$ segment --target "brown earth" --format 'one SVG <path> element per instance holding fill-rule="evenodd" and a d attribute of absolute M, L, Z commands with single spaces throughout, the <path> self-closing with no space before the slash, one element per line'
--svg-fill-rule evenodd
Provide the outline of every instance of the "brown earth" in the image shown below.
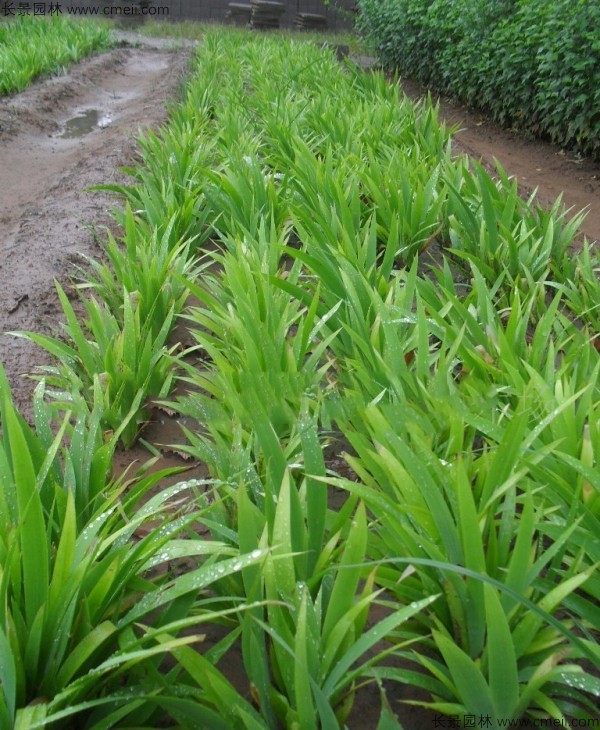
<path fill-rule="evenodd" d="M 83 61 L 62 77 L 39 81 L 22 94 L 0 100 L 0 360 L 6 368 L 17 406 L 30 418 L 33 382 L 23 377 L 37 365 L 49 363 L 43 351 L 29 342 L 7 333 L 21 329 L 47 333 L 55 329 L 62 315 L 53 284 L 56 278 L 66 287 L 74 264 L 82 261 L 81 255 L 100 256 L 99 240 L 104 226 L 113 226 L 109 213 L 113 200 L 104 193 L 85 191 L 91 185 L 123 181 L 119 166 L 130 164 L 136 152 L 133 136 L 139 128 L 156 127 L 166 119 L 165 101 L 176 97 L 189 62 L 189 51 L 166 41 L 136 38 L 144 47 L 120 48 Z M 574 157 L 546 144 L 523 140 L 466 108 L 441 99 L 441 117 L 463 129 L 457 134 L 455 147 L 491 165 L 496 157 L 509 174 L 517 176 L 525 195 L 538 186 L 540 201 L 549 206 L 562 191 L 566 205 L 578 210 L 590 206 L 582 231 L 592 240 L 600 240 L 600 166 Z M 162 454 L 161 467 L 187 464 L 166 445 L 179 439 L 178 419 L 160 410 L 144 437 L 159 447 Z M 349 726 L 358 730 L 376 727 L 379 703 L 378 689 L 371 685 L 360 692 Z M 433 716 L 413 707 L 398 705 L 398 699 L 416 696 L 410 687 L 397 687 L 388 695 L 406 730 L 433 726 Z M 88 111 L 88 118 L 79 117 L 78 124 L 89 124 L 89 133 L 73 138 L 63 137 L 68 121 Z M 134 459 L 147 460 L 147 452 L 140 448 L 118 455 L 116 467 L 120 472 Z M 403 79 L 403 89 L 412 98 L 422 97 L 424 90 Z M 237 686 L 243 687 L 243 672 L 228 671 Z M 203 467 L 196 466 L 191 476 L 203 476 Z M 241 671 L 240 657 L 235 661 Z"/>

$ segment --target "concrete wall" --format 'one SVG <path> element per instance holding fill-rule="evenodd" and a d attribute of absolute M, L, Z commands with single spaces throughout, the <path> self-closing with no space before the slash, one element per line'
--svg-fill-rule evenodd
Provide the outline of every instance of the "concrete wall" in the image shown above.
<path fill-rule="evenodd" d="M 216 22 L 223 22 L 227 11 L 230 0 L 151 0 L 151 20 L 166 19 L 171 21 L 184 20 L 194 20 Z M 351 9 L 355 7 L 355 0 L 333 0 L 328 6 L 321 0 L 279 0 L 286 5 L 286 11 L 282 18 L 282 26 L 287 27 L 293 27 L 293 20 L 297 12 L 306 12 L 319 14 L 327 17 L 329 30 L 341 30 L 350 28 L 352 24 L 352 14 Z M 99 16 L 104 14 L 103 8 L 110 5 L 124 8 L 135 4 L 128 0 L 59 0 L 64 14 L 67 6 L 92 7 L 99 8 Z M 251 0 L 234 0 L 238 2 L 251 2 Z M 114 14 L 110 16 L 116 19 L 118 15 Z"/>

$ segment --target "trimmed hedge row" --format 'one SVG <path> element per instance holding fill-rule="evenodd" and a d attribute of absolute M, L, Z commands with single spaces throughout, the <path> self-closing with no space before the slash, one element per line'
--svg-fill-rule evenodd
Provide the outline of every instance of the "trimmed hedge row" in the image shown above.
<path fill-rule="evenodd" d="M 412 77 L 438 91 L 443 91 L 484 110 L 499 122 L 539 136 L 543 136 L 564 147 L 573 148 L 595 159 L 600 159 L 600 3 L 595 0 L 427 0 L 359 0 L 358 29 L 386 66 Z"/>

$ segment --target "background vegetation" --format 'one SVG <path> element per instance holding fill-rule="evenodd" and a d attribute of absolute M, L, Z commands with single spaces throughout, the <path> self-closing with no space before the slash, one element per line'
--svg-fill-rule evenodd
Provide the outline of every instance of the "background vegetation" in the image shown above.
<path fill-rule="evenodd" d="M 571 147 L 595 159 L 600 159 L 600 7 L 595 0 L 464 0 L 359 0 L 358 28 L 385 65 L 421 82 L 434 90 L 452 95 L 483 110 L 501 123 L 513 126 L 522 131 L 546 137 L 564 147 Z"/>
<path fill-rule="evenodd" d="M 108 46 L 110 34 L 108 27 L 92 23 L 77 23 L 65 18 L 55 16 L 46 18 L 25 15 L 10 20 L 0 19 L 0 95 L 21 91 L 36 77 L 42 74 L 57 74 L 70 64 L 91 53 Z"/>

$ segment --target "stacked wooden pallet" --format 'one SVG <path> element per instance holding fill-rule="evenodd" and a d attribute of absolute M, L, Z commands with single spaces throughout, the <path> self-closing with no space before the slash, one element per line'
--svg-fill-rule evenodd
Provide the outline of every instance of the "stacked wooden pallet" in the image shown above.
<path fill-rule="evenodd" d="M 250 23 L 252 8 L 251 4 L 233 2 L 228 4 L 228 10 L 226 14 L 226 21 L 235 25 L 246 26 Z"/>
<path fill-rule="evenodd" d="M 326 16 L 312 13 L 298 13 L 295 18 L 294 25 L 298 30 L 309 31 L 318 31 L 325 30 L 327 26 L 327 20 Z"/>
<path fill-rule="evenodd" d="M 280 2 L 275 2 L 271 0 L 253 0 L 251 7 L 251 18 L 250 23 L 252 28 L 259 29 L 270 29 L 279 28 L 281 17 L 285 11 L 285 4 Z"/>

